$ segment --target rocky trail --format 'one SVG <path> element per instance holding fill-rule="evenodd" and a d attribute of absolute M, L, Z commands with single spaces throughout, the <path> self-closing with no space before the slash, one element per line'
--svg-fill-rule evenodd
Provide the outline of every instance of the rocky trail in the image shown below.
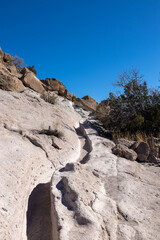
<path fill-rule="evenodd" d="M 154 175 L 159 176 L 159 169 L 153 168 L 151 172 L 149 168 L 143 166 L 136 162 L 127 161 L 112 154 L 111 149 L 114 145 L 112 141 L 99 136 L 90 123 L 85 119 L 76 130 L 81 144 L 81 154 L 77 161 L 67 164 L 64 168 L 59 171 L 55 172 L 52 178 L 52 193 L 54 197 L 54 203 L 57 214 L 56 216 L 58 220 L 56 220 L 57 228 L 56 238 L 53 237 L 54 240 L 61 239 L 82 239 L 80 238 L 92 240 L 102 239 L 115 240 L 135 240 L 153 239 L 153 234 L 158 240 L 159 236 L 159 224 L 153 224 L 153 214 L 156 223 L 160 223 L 158 219 L 158 214 L 148 203 L 148 201 L 157 206 L 159 211 L 159 197 L 154 198 L 152 193 L 159 191 L 159 184 Z M 148 183 L 151 191 L 147 193 Z M 152 178 L 153 183 L 151 187 L 149 182 Z M 140 190 L 143 194 L 139 194 Z M 145 201 L 145 206 L 142 205 Z M 155 196 L 160 196 L 156 194 Z"/>
<path fill-rule="evenodd" d="M 60 97 L 54 105 L 44 102 L 37 93 L 27 90 L 23 93 L 17 93 L 0 91 L 0 130 L 1 182 L 0 209 L 1 213 L 0 228 L 0 239 L 9 240 L 73 240 L 145 240 L 160 240 L 160 221 L 159 217 L 160 209 L 160 174 L 159 167 L 145 165 L 116 156 L 112 153 L 112 149 L 115 145 L 112 141 L 99 135 L 94 124 L 96 120 L 89 116 L 87 112 L 80 109 L 75 110 L 70 102 Z M 62 138 L 47 135 L 46 130 L 52 125 L 64 134 Z"/>

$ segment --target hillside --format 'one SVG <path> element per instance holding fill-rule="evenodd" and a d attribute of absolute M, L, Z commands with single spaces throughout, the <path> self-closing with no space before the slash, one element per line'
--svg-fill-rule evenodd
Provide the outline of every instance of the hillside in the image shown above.
<path fill-rule="evenodd" d="M 90 240 L 149 240 L 160 239 L 160 173 L 159 162 L 153 163 L 130 160 L 113 154 L 112 149 L 116 146 L 113 141 L 100 135 L 96 127 L 99 123 L 89 112 L 79 107 L 75 107 L 73 102 L 65 98 L 66 94 L 61 94 L 62 89 L 67 89 L 63 87 L 45 94 L 51 94 L 54 98 L 54 104 L 45 101 L 43 96 L 44 92 L 36 89 L 33 83 L 46 91 L 46 86 L 29 71 L 28 84 L 24 83 L 25 75 L 18 73 L 16 68 L 14 73 L 6 67 L 3 59 L 0 66 L 0 111 L 0 153 L 1 159 L 0 180 L 1 184 L 0 201 L 0 239 L 9 240 L 77 240 L 81 239 Z M 15 89 L 15 80 L 20 88 Z M 2 83 L 6 85 L 8 89 L 2 88 Z M 9 86 L 7 81 L 13 82 Z"/>

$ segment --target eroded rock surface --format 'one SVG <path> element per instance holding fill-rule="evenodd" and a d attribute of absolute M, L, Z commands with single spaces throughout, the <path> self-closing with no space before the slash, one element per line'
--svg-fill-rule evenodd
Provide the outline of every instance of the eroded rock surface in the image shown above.
<path fill-rule="evenodd" d="M 147 239 L 151 240 L 160 238 L 159 228 L 160 224 L 159 216 L 160 210 L 160 172 L 159 167 L 145 165 L 115 156 L 112 152 L 112 148 L 116 145 L 111 141 L 99 136 L 95 130 L 91 128 L 83 114 L 84 121 L 81 125 L 84 133 L 81 137 L 81 150 L 83 153 L 72 164 L 72 171 L 68 171 L 64 166 L 63 171 L 59 170 L 55 171 L 52 178 L 52 197 L 54 197 L 54 203 L 57 214 L 57 233 L 60 240 L 82 239 L 95 240 L 143 240 Z M 89 139 L 89 147 L 85 148 L 87 159 L 84 164 L 81 164 L 84 157 L 84 143 L 86 140 L 86 135 Z"/>
<path fill-rule="evenodd" d="M 26 239 L 31 240 L 40 239 L 47 240 L 46 234 L 43 230 L 51 232 L 50 225 L 50 216 L 46 217 L 45 212 L 47 197 L 40 195 L 34 198 L 35 194 L 37 188 L 45 193 L 50 195 L 51 192 L 46 193 L 45 185 L 49 192 L 51 187 L 47 187 L 52 175 L 56 168 L 60 168 L 77 157 L 79 153 L 79 141 L 75 129 L 80 117 L 74 111 L 70 103 L 62 98 L 57 99 L 57 103 L 53 104 L 46 103 L 39 94 L 31 90 L 27 89 L 24 93 L 8 92 L 0 90 L 0 162 L 1 160 L 0 177 L 1 186 L 0 195 L 0 239 L 11 240 L 24 240 Z M 63 133 L 63 140 L 54 136 L 49 136 L 45 134 L 38 134 L 41 131 L 50 127 L 52 129 L 56 129 Z M 53 147 L 53 141 L 60 149 Z M 36 201 L 37 205 L 36 208 L 32 208 Z"/>
<path fill-rule="evenodd" d="M 82 97 L 84 98 L 76 98 L 74 102 L 75 105 L 82 108 L 83 109 L 88 111 L 95 112 L 98 105 L 98 103 L 91 97 L 87 95 L 87 96 Z"/>
<path fill-rule="evenodd" d="M 119 157 L 111 153 L 115 145 L 110 139 L 99 136 L 95 128 L 91 128 L 95 119 L 89 117 L 89 113 L 81 109 L 77 109 L 81 116 L 73 110 L 72 103 L 58 96 L 54 105 L 44 101 L 39 94 L 26 88 L 23 93 L 0 91 L 0 159 L 1 163 L 0 176 L 1 187 L 0 194 L 0 239 L 11 240 L 73 240 L 146 240 L 160 239 L 160 169 L 158 164 L 151 166 Z M 60 138 L 53 134 L 55 129 L 63 133 Z"/>

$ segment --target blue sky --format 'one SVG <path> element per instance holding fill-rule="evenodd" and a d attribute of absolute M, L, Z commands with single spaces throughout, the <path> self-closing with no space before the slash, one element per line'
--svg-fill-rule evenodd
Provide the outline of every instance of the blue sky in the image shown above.
<path fill-rule="evenodd" d="M 0 20 L 1 24 L 0 37 L 0 45 L 3 51 L 20 57 L 24 59 L 26 65 L 34 65 L 38 73 L 38 78 L 54 77 L 63 82 L 70 92 L 74 93 L 79 97 L 86 95 L 90 95 L 98 101 L 105 99 L 108 95 L 110 91 L 115 92 L 119 90 L 112 85 L 118 74 L 132 67 L 139 69 L 147 82 L 149 87 L 157 87 L 160 74 L 160 0 L 61 0 L 43 1 L 39 0 L 18 1 L 9 0 L 1 2 L 1 9 Z"/>

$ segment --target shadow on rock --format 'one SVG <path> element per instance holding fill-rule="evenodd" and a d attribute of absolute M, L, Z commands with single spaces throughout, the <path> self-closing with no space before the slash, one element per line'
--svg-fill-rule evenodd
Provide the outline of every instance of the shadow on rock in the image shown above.
<path fill-rule="evenodd" d="M 50 191 L 50 183 L 47 183 L 43 184 L 39 184 L 35 187 L 30 195 L 28 203 L 28 208 L 26 216 L 27 218 L 27 239 L 30 240 L 50 240 L 52 239 L 51 228 L 51 210 Z"/>

